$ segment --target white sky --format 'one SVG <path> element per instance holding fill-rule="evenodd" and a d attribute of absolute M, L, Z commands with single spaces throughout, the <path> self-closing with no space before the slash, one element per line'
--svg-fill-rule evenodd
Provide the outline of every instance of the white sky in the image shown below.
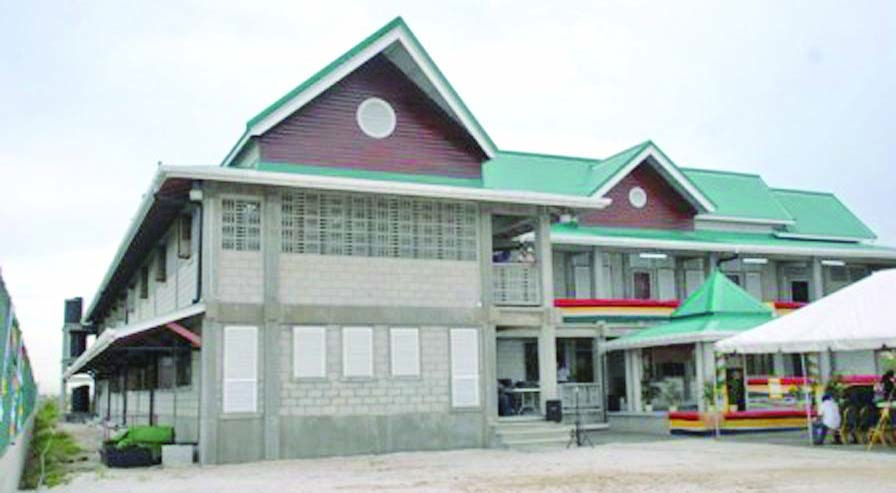
<path fill-rule="evenodd" d="M 17 308 L 42 392 L 58 391 L 63 299 L 76 295 L 91 299 L 159 160 L 169 164 L 218 164 L 250 117 L 395 16 L 401 14 L 501 149 L 602 157 L 649 138 L 653 140 L 679 165 L 759 173 L 773 186 L 833 191 L 879 234 L 881 243 L 896 244 L 894 102 L 896 83 L 896 2 L 555 2 L 538 1 L 380 2 L 294 2 L 7 2 L 0 19 L 0 267 Z"/>

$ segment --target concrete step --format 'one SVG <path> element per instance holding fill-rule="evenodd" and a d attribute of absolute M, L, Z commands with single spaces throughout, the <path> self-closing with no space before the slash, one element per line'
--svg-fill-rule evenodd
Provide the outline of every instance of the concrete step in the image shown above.
<path fill-rule="evenodd" d="M 509 419 L 503 419 L 494 425 L 496 446 L 507 448 L 528 450 L 538 448 L 565 446 L 568 442 L 572 425 L 546 421 L 541 417 L 529 418 L 518 417 Z"/>

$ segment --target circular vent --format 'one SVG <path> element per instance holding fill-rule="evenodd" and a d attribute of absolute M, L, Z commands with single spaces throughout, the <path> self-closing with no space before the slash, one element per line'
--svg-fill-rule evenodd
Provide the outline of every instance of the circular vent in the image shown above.
<path fill-rule="evenodd" d="M 630 204 L 636 208 L 642 208 L 646 205 L 647 201 L 647 195 L 644 189 L 640 187 L 632 187 L 629 192 L 628 197 Z"/>
<path fill-rule="evenodd" d="M 365 100 L 358 106 L 356 117 L 359 128 L 367 135 L 372 138 L 381 139 L 387 137 L 393 133 L 396 125 L 396 116 L 394 110 L 388 102 L 379 98 L 372 97 Z"/>

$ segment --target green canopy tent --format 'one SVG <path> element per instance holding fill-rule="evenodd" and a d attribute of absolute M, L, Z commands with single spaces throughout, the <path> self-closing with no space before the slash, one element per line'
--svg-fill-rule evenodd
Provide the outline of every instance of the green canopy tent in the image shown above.
<path fill-rule="evenodd" d="M 653 326 L 608 342 L 603 347 L 604 352 L 619 350 L 648 348 L 682 344 L 711 343 L 765 323 L 774 317 L 774 312 L 766 305 L 754 298 L 717 269 L 712 272 L 703 285 L 688 297 L 672 314 L 668 322 Z M 716 376 L 716 389 L 725 377 L 724 372 L 719 370 L 719 365 L 716 361 L 713 372 Z"/>
<path fill-rule="evenodd" d="M 714 270 L 702 286 L 684 301 L 672 314 L 669 322 L 644 329 L 606 343 L 604 347 L 605 351 L 610 351 L 702 342 L 714 342 L 740 332 L 757 326 L 772 319 L 774 314 L 770 308 L 753 297 L 718 270 Z"/>

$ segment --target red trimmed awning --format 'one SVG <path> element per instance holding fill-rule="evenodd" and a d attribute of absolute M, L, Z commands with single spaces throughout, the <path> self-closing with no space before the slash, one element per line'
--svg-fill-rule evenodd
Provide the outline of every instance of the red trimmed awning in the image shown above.
<path fill-rule="evenodd" d="M 675 308 L 679 306 L 680 300 L 653 300 L 631 299 L 567 299 L 561 298 L 555 299 L 554 303 L 555 307 L 628 307 L 651 308 Z"/>

